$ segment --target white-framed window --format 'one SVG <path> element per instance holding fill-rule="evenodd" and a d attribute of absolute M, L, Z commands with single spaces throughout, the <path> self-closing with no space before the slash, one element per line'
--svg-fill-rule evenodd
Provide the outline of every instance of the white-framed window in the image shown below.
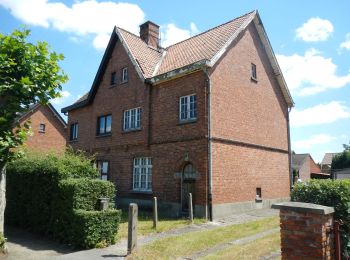
<path fill-rule="evenodd" d="M 197 109 L 196 94 L 191 94 L 193 95 L 189 95 L 181 97 L 180 98 L 180 121 L 184 121 L 193 120 L 197 119 Z"/>
<path fill-rule="evenodd" d="M 124 111 L 124 122 L 123 127 L 124 131 L 136 130 L 141 128 L 141 108 L 139 107 L 140 108 L 135 108 L 127 110 Z"/>
<path fill-rule="evenodd" d="M 128 68 L 126 67 L 125 66 L 122 70 L 122 83 L 128 82 Z"/>
<path fill-rule="evenodd" d="M 70 125 L 70 138 L 71 142 L 73 140 L 77 140 L 78 138 L 78 123 L 74 123 Z"/>
<path fill-rule="evenodd" d="M 143 157 L 139 158 L 134 158 L 133 177 L 133 190 L 138 191 L 152 191 L 152 158 L 148 157 Z"/>
<path fill-rule="evenodd" d="M 108 180 L 109 178 L 109 161 L 98 160 L 97 163 L 97 169 L 99 170 L 100 174 L 100 178 L 103 180 Z"/>

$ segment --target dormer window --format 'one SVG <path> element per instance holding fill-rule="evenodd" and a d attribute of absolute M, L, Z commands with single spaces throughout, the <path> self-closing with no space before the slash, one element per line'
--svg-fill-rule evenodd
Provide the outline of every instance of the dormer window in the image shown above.
<path fill-rule="evenodd" d="M 257 81 L 257 69 L 255 64 L 251 63 L 251 78 L 253 81 Z"/>
<path fill-rule="evenodd" d="M 128 68 L 126 67 L 122 69 L 122 83 L 128 82 Z"/>
<path fill-rule="evenodd" d="M 117 77 L 116 72 L 112 72 L 111 75 L 110 81 L 110 85 L 116 85 L 117 81 Z"/>

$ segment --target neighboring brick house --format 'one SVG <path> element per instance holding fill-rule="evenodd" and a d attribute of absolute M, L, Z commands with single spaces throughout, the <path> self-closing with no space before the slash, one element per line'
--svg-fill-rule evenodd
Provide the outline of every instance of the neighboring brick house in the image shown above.
<path fill-rule="evenodd" d="M 297 171 L 299 175 L 300 180 L 302 181 L 306 181 L 312 178 L 324 179 L 325 178 L 330 178 L 330 175 L 326 173 L 322 173 L 320 168 L 315 162 L 311 156 L 310 154 L 297 154 L 293 153 L 292 156 L 292 167 L 293 171 Z"/>
<path fill-rule="evenodd" d="M 43 152 L 51 152 L 64 151 L 66 146 L 67 126 L 66 122 L 64 120 L 50 103 L 47 105 L 35 104 L 30 107 L 27 112 L 20 116 L 18 120 L 22 126 L 27 120 L 31 120 L 31 124 L 32 134 L 28 136 L 28 137 L 25 143 L 25 148 L 29 150 L 33 150 Z"/>
<path fill-rule="evenodd" d="M 153 197 L 158 197 L 161 211 L 177 216 L 187 209 L 188 192 L 193 193 L 195 214 L 213 219 L 238 211 L 269 205 L 273 202 L 288 198 L 291 185 L 289 129 L 289 109 L 293 106 L 293 102 L 257 11 L 254 11 L 164 49 L 159 46 L 159 26 L 149 21 L 140 26 L 140 37 L 115 26 L 90 91 L 71 106 L 62 109 L 68 116 L 70 131 L 68 141 L 71 146 L 97 155 L 97 164 L 104 178 L 113 181 L 117 188 L 117 205 L 126 205 L 131 202 L 149 206 Z"/>
<path fill-rule="evenodd" d="M 334 157 L 338 154 L 340 153 L 325 153 L 325 154 L 321 162 L 321 168 L 322 172 L 329 173 L 331 173 L 331 165 Z"/>

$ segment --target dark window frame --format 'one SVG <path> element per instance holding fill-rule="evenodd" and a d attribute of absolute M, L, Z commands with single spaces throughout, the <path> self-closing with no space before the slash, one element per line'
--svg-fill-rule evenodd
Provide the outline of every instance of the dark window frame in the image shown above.
<path fill-rule="evenodd" d="M 110 135 L 112 130 L 112 115 L 110 114 L 106 114 L 108 115 L 99 116 L 97 119 L 97 129 L 96 127 L 97 132 L 96 132 L 98 136 L 106 135 Z M 108 131 L 107 132 L 108 126 L 108 118 L 110 118 L 110 127 L 109 125 L 110 130 Z M 103 122 L 103 131 L 101 131 L 101 122 Z"/>
<path fill-rule="evenodd" d="M 46 125 L 44 123 L 40 123 L 39 126 L 39 132 L 41 133 L 45 133 L 46 131 Z"/>
<path fill-rule="evenodd" d="M 114 71 L 113 71 L 110 76 L 110 85 L 113 86 L 117 84 L 117 73 Z"/>
<path fill-rule="evenodd" d="M 78 135 L 79 125 L 77 122 L 75 123 L 70 124 L 70 141 L 73 141 L 78 139 Z"/>
<path fill-rule="evenodd" d="M 251 78 L 253 81 L 257 81 L 257 68 L 256 64 L 252 63 L 251 64 Z"/>
<path fill-rule="evenodd" d="M 100 179 L 103 180 L 110 180 L 110 161 L 108 160 L 97 160 L 96 163 L 97 168 L 100 173 Z M 107 172 L 103 172 L 103 164 L 106 163 L 107 163 Z M 106 179 L 103 178 L 103 176 L 106 176 Z"/>

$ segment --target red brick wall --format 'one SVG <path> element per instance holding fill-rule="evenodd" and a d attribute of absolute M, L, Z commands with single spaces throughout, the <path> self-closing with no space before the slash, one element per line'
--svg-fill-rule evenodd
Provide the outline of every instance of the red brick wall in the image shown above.
<path fill-rule="evenodd" d="M 69 142 L 74 148 L 86 150 L 97 155 L 97 160 L 110 160 L 110 178 L 116 184 L 118 197 L 129 197 L 143 199 L 150 199 L 154 196 L 158 196 L 159 202 L 164 201 L 180 203 L 181 199 L 181 183 L 178 175 L 185 163 L 184 159 L 187 154 L 199 175 L 196 186 L 195 204 L 206 205 L 207 175 L 207 168 L 206 85 L 204 72 L 199 72 L 161 84 L 152 88 L 141 81 L 121 44 L 118 41 L 92 104 L 86 107 L 75 110 L 69 112 L 69 124 L 78 122 L 79 126 L 78 140 Z M 132 192 L 133 168 L 133 158 L 151 156 L 153 161 L 152 184 L 153 194 L 140 194 Z M 179 97 L 197 93 L 197 110 L 198 120 L 193 123 L 183 124 L 179 123 Z M 142 107 L 141 126 L 141 131 L 123 133 L 123 110 L 136 107 Z M 96 130 L 97 116 L 112 114 L 112 135 L 104 137 L 96 137 Z M 120 71 L 124 66 L 128 66 L 129 76 L 129 82 L 124 84 L 117 83 L 115 87 L 110 87 L 110 72 L 116 71 L 120 79 Z M 151 118 L 148 112 L 151 107 Z"/>
<path fill-rule="evenodd" d="M 231 46 L 214 68 L 211 75 L 212 91 L 212 137 L 229 140 L 236 142 L 223 144 L 217 142 L 213 144 L 213 203 L 221 203 L 254 200 L 256 187 L 261 186 L 263 198 L 280 198 L 289 196 L 289 176 L 287 118 L 288 109 L 271 67 L 256 30 L 251 24 L 238 41 Z M 272 148 L 281 150 L 270 151 L 254 147 L 247 147 L 237 146 L 237 142 L 245 143 Z M 257 66 L 257 82 L 251 80 L 251 62 Z"/>
<path fill-rule="evenodd" d="M 63 125 L 54 115 L 52 111 L 49 107 L 40 105 L 30 113 L 25 116 L 21 121 L 21 125 L 30 118 L 30 122 L 31 120 L 32 135 L 28 137 L 27 141 L 25 143 L 25 147 L 31 150 L 45 151 L 64 151 L 66 144 L 66 135 L 67 129 Z M 40 124 L 45 124 L 45 133 L 39 132 L 39 128 Z"/>
<path fill-rule="evenodd" d="M 313 159 L 310 159 L 310 172 L 313 173 L 321 173 L 321 169 L 320 168 L 315 162 Z"/>

